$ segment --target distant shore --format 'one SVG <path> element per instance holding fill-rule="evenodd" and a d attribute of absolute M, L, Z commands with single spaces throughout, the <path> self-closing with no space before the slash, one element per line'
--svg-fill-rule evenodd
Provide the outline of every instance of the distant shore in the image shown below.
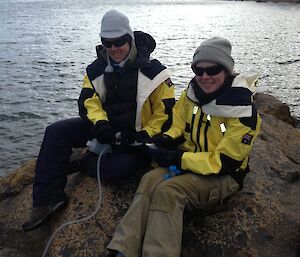
<path fill-rule="evenodd" d="M 300 3 L 300 0 L 269 0 L 271 1 L 267 0 L 256 0 L 256 2 L 277 2 L 275 3 L 279 2 L 277 3 L 281 2 L 296 3 Z"/>
<path fill-rule="evenodd" d="M 300 0 L 228 0 L 231 1 L 249 1 L 264 2 L 270 2 L 279 3 L 283 2 L 290 3 L 300 3 Z"/>

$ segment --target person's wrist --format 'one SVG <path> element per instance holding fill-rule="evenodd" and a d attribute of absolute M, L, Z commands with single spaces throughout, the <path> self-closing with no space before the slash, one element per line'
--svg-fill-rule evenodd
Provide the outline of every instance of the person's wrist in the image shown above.
<path fill-rule="evenodd" d="M 115 133 L 113 129 L 110 125 L 109 122 L 104 120 L 105 121 L 99 121 L 95 124 L 94 131 L 94 136 L 101 144 L 110 143 L 115 140 Z"/>
<path fill-rule="evenodd" d="M 164 134 L 161 134 L 154 136 L 152 139 L 155 145 L 167 148 L 172 148 L 173 146 L 173 138 L 168 135 Z"/>
<path fill-rule="evenodd" d="M 181 164 L 182 158 L 184 151 L 180 150 L 176 150 L 176 167 L 179 169 L 181 169 Z"/>
<path fill-rule="evenodd" d="M 137 132 L 136 132 L 135 136 L 137 141 L 142 142 L 145 140 L 149 139 L 150 137 L 146 130 L 142 130 Z"/>

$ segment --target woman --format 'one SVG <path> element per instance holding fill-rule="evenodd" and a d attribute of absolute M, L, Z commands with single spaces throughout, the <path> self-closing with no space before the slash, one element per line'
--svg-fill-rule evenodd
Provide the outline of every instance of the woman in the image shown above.
<path fill-rule="evenodd" d="M 174 86 L 170 79 L 169 70 L 156 59 L 150 59 L 150 54 L 154 51 L 156 44 L 152 36 L 141 31 L 132 31 L 128 17 L 119 11 L 113 9 L 106 12 L 102 18 L 100 35 L 102 44 L 96 47 L 97 53 L 97 59 L 87 67 L 80 95 L 78 100 L 79 112 L 80 117 L 57 121 L 47 127 L 36 165 L 33 189 L 33 209 L 30 217 L 22 226 L 24 231 L 32 230 L 42 225 L 65 206 L 68 201 L 64 190 L 67 180 L 67 175 L 80 170 L 93 177 L 97 175 L 96 167 L 98 155 L 88 151 L 81 160 L 69 161 L 72 153 L 72 149 L 85 147 L 88 140 L 95 138 L 102 144 L 110 144 L 114 146 L 113 152 L 104 156 L 101 160 L 101 179 L 111 183 L 120 183 L 125 178 L 135 175 L 137 171 L 142 169 L 149 164 L 136 148 L 132 149 L 128 146 L 133 142 L 140 142 L 166 130 L 170 127 L 171 109 L 175 103 Z M 120 139 L 116 147 L 116 134 Z"/>
<path fill-rule="evenodd" d="M 102 256 L 151 257 L 179 257 L 181 250 L 181 242 L 183 226 L 183 212 L 186 207 L 202 208 L 219 203 L 242 188 L 244 178 L 249 171 L 248 164 L 248 157 L 254 141 L 258 134 L 261 120 L 254 107 L 251 100 L 258 76 L 233 75 L 234 61 L 231 56 L 231 44 L 226 38 L 214 37 L 203 42 L 195 51 L 191 67 L 195 75 L 173 109 L 173 123 L 169 130 L 154 140 L 158 148 L 149 150 L 151 157 L 158 163 L 159 167 L 144 175 L 140 183 L 132 203 L 126 214 L 119 224 L 106 252 Z M 178 148 L 174 148 L 175 143 L 181 136 L 185 140 Z M 177 168 L 176 172 L 169 173 L 167 167 L 174 164 Z"/>

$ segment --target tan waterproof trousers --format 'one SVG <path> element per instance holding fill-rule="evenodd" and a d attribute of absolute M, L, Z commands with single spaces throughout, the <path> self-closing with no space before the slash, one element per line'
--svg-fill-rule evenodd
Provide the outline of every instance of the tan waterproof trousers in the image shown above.
<path fill-rule="evenodd" d="M 169 171 L 164 168 L 157 168 L 145 174 L 142 178 L 133 200 L 132 204 L 119 224 L 112 239 L 107 248 L 116 250 L 123 253 L 127 257 L 179 257 L 181 252 L 181 245 L 183 226 L 183 212 L 186 207 L 202 208 L 208 205 L 215 204 L 228 197 L 239 189 L 239 184 L 228 175 L 224 176 L 206 176 L 188 173 L 164 180 L 162 176 Z"/>

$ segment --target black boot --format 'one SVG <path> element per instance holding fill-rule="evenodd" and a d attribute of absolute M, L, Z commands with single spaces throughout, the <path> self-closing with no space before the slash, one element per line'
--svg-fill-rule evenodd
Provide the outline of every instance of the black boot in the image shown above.
<path fill-rule="evenodd" d="M 67 205 L 68 201 L 64 200 L 52 205 L 43 206 L 39 207 L 34 207 L 31 214 L 30 218 L 22 225 L 23 230 L 25 231 L 29 231 L 39 227 L 46 223 L 53 215 L 61 210 Z"/>

